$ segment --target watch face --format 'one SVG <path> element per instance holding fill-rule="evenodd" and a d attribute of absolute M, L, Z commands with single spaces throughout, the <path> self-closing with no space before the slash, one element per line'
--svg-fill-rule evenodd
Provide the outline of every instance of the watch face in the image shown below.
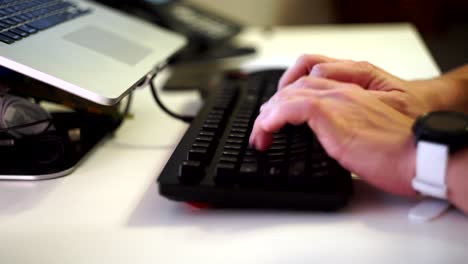
<path fill-rule="evenodd" d="M 446 111 L 440 111 L 438 112 L 432 112 L 418 118 L 413 127 L 416 138 L 417 141 L 422 140 L 443 144 L 448 146 L 452 152 L 468 146 L 468 115 L 463 113 Z"/>

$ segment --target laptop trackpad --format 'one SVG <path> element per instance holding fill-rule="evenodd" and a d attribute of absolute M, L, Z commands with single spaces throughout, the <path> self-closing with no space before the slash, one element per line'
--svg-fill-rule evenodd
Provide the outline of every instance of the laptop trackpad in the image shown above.
<path fill-rule="evenodd" d="M 103 54 L 128 65 L 132 66 L 136 64 L 151 53 L 151 50 L 141 45 L 123 38 L 114 33 L 92 26 L 88 26 L 65 35 L 63 38 L 81 46 Z"/>

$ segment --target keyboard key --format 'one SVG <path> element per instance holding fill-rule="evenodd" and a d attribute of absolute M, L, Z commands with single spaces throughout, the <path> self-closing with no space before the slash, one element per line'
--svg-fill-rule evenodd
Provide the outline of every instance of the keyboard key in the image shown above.
<path fill-rule="evenodd" d="M 10 27 L 10 26 L 4 23 L 0 22 L 0 30 L 6 29 Z"/>
<path fill-rule="evenodd" d="M 249 124 L 243 123 L 234 123 L 233 126 L 233 128 L 237 128 L 246 129 L 249 127 Z"/>
<path fill-rule="evenodd" d="M 278 161 L 273 161 L 275 162 L 270 162 L 267 164 L 265 172 L 267 177 L 271 179 L 278 179 L 282 178 L 286 176 L 286 165 L 284 162 Z"/>
<path fill-rule="evenodd" d="M 222 162 L 216 166 L 216 171 L 215 180 L 216 184 L 221 185 L 231 185 L 235 183 L 236 183 L 237 174 L 236 169 L 236 165 L 233 163 Z"/>
<path fill-rule="evenodd" d="M 25 25 L 22 25 L 16 28 L 19 29 L 23 31 L 28 32 L 30 34 L 36 33 L 37 31 L 36 29 L 29 27 Z"/>
<path fill-rule="evenodd" d="M 206 136 L 211 138 L 215 136 L 215 132 L 211 131 L 202 130 L 201 132 L 200 130 L 199 136 Z"/>
<path fill-rule="evenodd" d="M 258 163 L 254 162 L 245 162 L 241 164 L 239 171 L 239 175 L 241 182 L 241 184 L 248 186 L 259 186 L 262 182 L 262 178 L 263 178 L 259 171 L 260 169 Z"/>
<path fill-rule="evenodd" d="M 198 136 L 197 138 L 196 136 L 196 141 L 203 142 L 212 142 L 214 141 L 214 137 L 210 136 Z"/>
<path fill-rule="evenodd" d="M 293 179 L 296 178 L 302 179 L 302 178 L 306 177 L 306 165 L 305 160 L 292 160 L 289 165 L 288 176 L 289 177 Z"/>
<path fill-rule="evenodd" d="M 276 152 L 271 152 L 267 153 L 268 158 L 272 160 L 285 160 L 286 158 L 286 152 L 284 151 L 274 151 Z"/>
<path fill-rule="evenodd" d="M 195 183 L 199 181 L 203 178 L 202 167 L 200 162 L 198 161 L 194 161 L 186 160 L 180 165 L 178 177 L 179 175 L 179 180 L 184 183 Z"/>
<path fill-rule="evenodd" d="M 26 32 L 18 29 L 11 29 L 10 32 L 14 34 L 20 35 L 22 37 L 26 37 L 30 34 Z"/>
<path fill-rule="evenodd" d="M 243 139 L 247 137 L 247 134 L 245 133 L 230 133 L 229 136 L 230 138 L 234 138 Z"/>
<path fill-rule="evenodd" d="M 11 17 L 10 19 L 15 22 L 19 24 L 20 23 L 26 22 L 25 21 L 25 20 L 18 17 Z"/>
<path fill-rule="evenodd" d="M 203 126 L 203 130 L 215 132 L 216 131 L 218 131 L 218 127 L 219 129 L 218 125 L 214 124 L 206 123 Z"/>
<path fill-rule="evenodd" d="M 222 119 L 220 118 L 210 118 L 206 120 L 205 123 L 205 124 L 220 125 L 218 124 L 222 123 Z"/>
<path fill-rule="evenodd" d="M 240 152 L 241 151 L 231 150 L 224 150 L 222 153 L 223 155 L 228 156 L 239 156 Z"/>
<path fill-rule="evenodd" d="M 246 134 L 248 132 L 247 128 L 235 128 L 231 129 L 232 134 L 233 133 L 242 134 Z"/>
<path fill-rule="evenodd" d="M 229 144 L 241 144 L 245 141 L 243 139 L 233 138 L 228 138 L 226 142 Z"/>
<path fill-rule="evenodd" d="M 1 33 L 3 35 L 12 39 L 16 41 L 21 39 L 22 37 L 19 35 L 9 31 L 5 31 Z"/>
<path fill-rule="evenodd" d="M 0 33 L 0 41 L 7 44 L 10 44 L 14 43 L 14 40 Z"/>
<path fill-rule="evenodd" d="M 222 157 L 221 155 L 220 161 L 226 163 L 230 163 L 234 164 L 238 162 L 238 157 L 236 156 L 223 155 Z"/>
<path fill-rule="evenodd" d="M 224 146 L 224 149 L 229 150 L 240 151 L 242 147 L 240 144 L 228 144 Z"/>
<path fill-rule="evenodd" d="M 192 146 L 192 148 L 202 148 L 206 149 L 210 148 L 210 144 L 206 142 L 195 142 Z"/>
<path fill-rule="evenodd" d="M 9 27 L 15 26 L 17 23 L 7 18 L 8 19 L 4 19 L 0 20 L 1 23 L 2 21 L 2 23 L 7 25 Z"/>
<path fill-rule="evenodd" d="M 208 149 L 206 148 L 201 148 L 195 147 L 197 148 L 191 148 L 188 153 L 187 158 L 189 160 L 199 161 L 199 162 L 203 163 L 207 161 L 208 155 Z"/>
<path fill-rule="evenodd" d="M 69 15 L 65 14 L 58 14 L 51 16 L 47 17 L 28 23 L 27 26 L 32 27 L 38 30 L 43 30 L 63 22 L 67 20 Z"/>

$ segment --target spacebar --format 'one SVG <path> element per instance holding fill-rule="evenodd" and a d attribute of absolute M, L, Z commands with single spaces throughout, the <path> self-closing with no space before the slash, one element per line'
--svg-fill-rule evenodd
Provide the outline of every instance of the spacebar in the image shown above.
<path fill-rule="evenodd" d="M 62 13 L 40 19 L 27 24 L 29 26 L 34 28 L 38 30 L 42 30 L 53 26 L 63 22 L 67 20 L 69 15 L 68 13 Z"/>

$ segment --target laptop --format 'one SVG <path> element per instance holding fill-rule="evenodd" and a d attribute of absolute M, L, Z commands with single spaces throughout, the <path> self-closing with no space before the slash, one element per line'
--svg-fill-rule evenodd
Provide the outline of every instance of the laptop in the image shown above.
<path fill-rule="evenodd" d="M 101 105 L 112 105 L 117 103 L 131 90 L 144 80 L 145 76 L 156 67 L 162 65 L 186 43 L 185 38 L 177 34 L 93 2 L 68 0 L 0 0 L 0 66 L 7 68 L 48 84 L 76 96 Z"/>

